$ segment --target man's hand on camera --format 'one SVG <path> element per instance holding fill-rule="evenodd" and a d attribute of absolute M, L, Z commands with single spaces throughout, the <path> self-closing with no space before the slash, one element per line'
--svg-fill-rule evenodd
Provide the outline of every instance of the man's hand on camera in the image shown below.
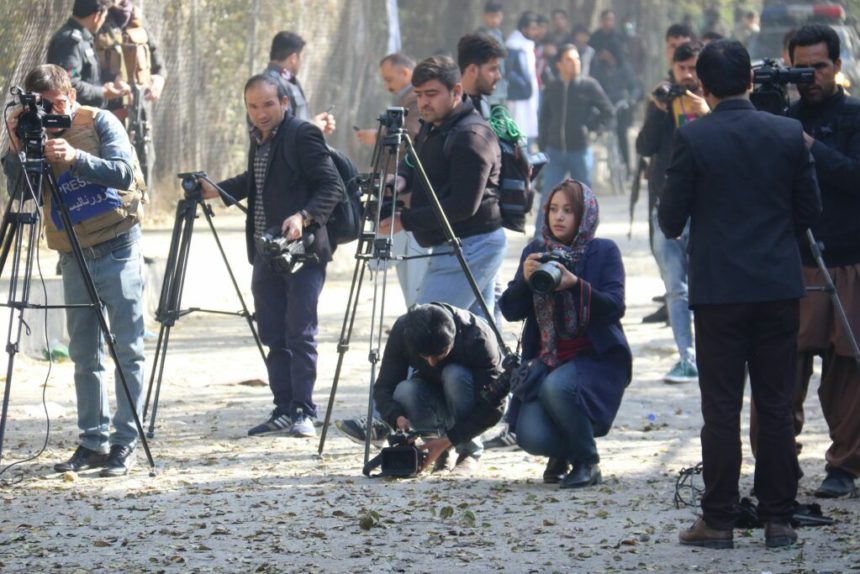
<path fill-rule="evenodd" d="M 154 74 L 151 77 L 151 85 L 146 89 L 144 97 L 147 101 L 155 101 L 160 98 L 165 82 L 164 76 Z"/>
<path fill-rule="evenodd" d="M 403 230 L 400 214 L 395 213 L 393 217 L 381 220 L 377 235 L 387 235 L 390 233 L 397 233 Z"/>
<path fill-rule="evenodd" d="M 411 429 L 411 422 L 404 416 L 400 416 L 395 420 L 397 429 L 403 431 L 407 431 Z"/>
<path fill-rule="evenodd" d="M 336 123 L 335 118 L 331 113 L 323 112 L 318 114 L 312 118 L 311 122 L 322 130 L 327 135 L 332 134 L 336 128 Z"/>
<path fill-rule="evenodd" d="M 710 113 L 710 108 L 704 97 L 695 94 L 688 90 L 687 90 L 685 94 L 691 104 L 690 111 L 697 117 L 701 117 Z"/>
<path fill-rule="evenodd" d="M 197 179 L 197 183 L 201 186 L 202 196 L 205 199 L 217 199 L 220 195 L 214 185 L 207 181 L 203 179 Z"/>
<path fill-rule="evenodd" d="M 13 108 L 6 118 L 10 143 L 10 147 L 14 153 L 19 152 L 21 148 L 19 139 L 16 133 L 19 117 L 24 111 L 24 107 L 18 105 Z"/>
<path fill-rule="evenodd" d="M 661 100 L 657 98 L 653 95 L 653 92 L 658 90 L 662 86 L 670 86 L 669 82 L 660 82 L 652 91 L 652 95 L 650 96 L 650 100 L 655 106 L 659 110 L 665 113 L 668 113 L 668 104 L 665 100 Z"/>
<path fill-rule="evenodd" d="M 73 147 L 65 140 L 61 138 L 55 138 L 46 140 L 44 147 L 44 152 L 45 158 L 50 164 L 59 165 L 67 165 L 73 163 L 77 156 L 77 149 Z"/>
<path fill-rule="evenodd" d="M 283 222 L 281 228 L 283 235 L 290 241 L 291 241 L 301 238 L 303 227 L 303 218 L 300 212 L 286 218 Z"/>
<path fill-rule="evenodd" d="M 364 145 L 369 146 L 374 146 L 376 142 L 377 131 L 370 129 L 364 129 L 356 131 L 356 136 L 359 141 Z"/>
<path fill-rule="evenodd" d="M 422 472 L 428 468 L 432 468 L 437 459 L 447 450 L 453 445 L 447 437 L 441 437 L 443 438 L 429 439 L 424 441 L 420 449 L 427 453 L 421 468 L 419 472 Z"/>

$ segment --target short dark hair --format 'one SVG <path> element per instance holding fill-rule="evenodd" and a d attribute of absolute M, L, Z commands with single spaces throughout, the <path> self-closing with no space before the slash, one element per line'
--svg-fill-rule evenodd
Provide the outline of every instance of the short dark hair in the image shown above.
<path fill-rule="evenodd" d="M 277 94 L 279 99 L 285 95 L 287 95 L 282 93 L 282 86 L 275 78 L 267 74 L 256 74 L 247 80 L 244 86 L 243 93 L 243 97 L 250 88 L 262 83 L 275 88 Z"/>
<path fill-rule="evenodd" d="M 503 6 L 501 2 L 494 0 L 489 0 L 484 4 L 483 13 L 487 14 L 492 13 L 496 13 L 503 12 Z"/>
<path fill-rule="evenodd" d="M 672 38 L 682 37 L 693 38 L 694 36 L 690 27 L 684 24 L 680 23 L 674 23 L 668 27 L 665 36 L 665 40 Z"/>
<path fill-rule="evenodd" d="M 561 15 L 565 17 L 567 19 L 569 18 L 568 15 L 567 11 L 563 9 L 555 9 L 551 11 L 550 16 L 553 17 L 557 15 Z"/>
<path fill-rule="evenodd" d="M 505 58 L 507 55 L 507 51 L 495 38 L 488 34 L 480 32 L 476 32 L 461 37 L 457 46 L 457 61 L 461 74 L 470 64 L 475 64 L 479 66 L 498 58 Z"/>
<path fill-rule="evenodd" d="M 39 93 L 48 91 L 57 90 L 64 94 L 68 95 L 72 89 L 69 74 L 65 69 L 53 64 L 45 64 L 36 67 L 29 72 L 25 78 L 24 83 L 24 87 L 27 92 Z"/>
<path fill-rule="evenodd" d="M 385 56 L 380 60 L 379 65 L 381 68 L 386 62 L 393 66 L 398 66 L 412 70 L 415 66 L 415 61 L 411 58 L 400 52 L 395 52 Z"/>
<path fill-rule="evenodd" d="M 615 16 L 615 11 L 612 9 L 605 9 L 600 13 L 599 18 L 600 20 L 604 19 L 607 16 L 611 14 L 611 15 Z"/>
<path fill-rule="evenodd" d="M 738 40 L 722 39 L 710 43 L 704 47 L 699 55 L 696 66 L 697 75 L 705 90 L 718 98 L 722 98 L 744 94 L 747 90 L 750 82 L 751 65 L 749 53 Z"/>
<path fill-rule="evenodd" d="M 796 33 L 789 43 L 789 54 L 793 63 L 794 57 L 794 48 L 797 46 L 809 46 L 821 43 L 826 43 L 829 59 L 835 63 L 840 57 L 840 40 L 837 34 L 830 26 L 822 24 L 809 24 L 801 27 Z"/>
<path fill-rule="evenodd" d="M 417 87 L 435 79 L 441 82 L 448 90 L 452 90 L 456 84 L 460 83 L 460 73 L 456 63 L 449 56 L 433 56 L 422 61 L 414 68 L 412 79 L 412 85 Z"/>
<path fill-rule="evenodd" d="M 558 64 L 561 59 L 566 52 L 571 51 L 575 51 L 579 56 L 579 49 L 573 44 L 567 43 L 558 47 L 558 51 L 553 59 L 553 64 Z"/>
<path fill-rule="evenodd" d="M 689 60 L 690 58 L 699 57 L 704 45 L 700 42 L 695 40 L 691 40 L 677 47 L 674 52 L 672 62 L 683 62 Z"/>
<path fill-rule="evenodd" d="M 422 356 L 438 356 L 454 344 L 456 333 L 456 326 L 452 314 L 441 306 L 433 304 L 418 304 L 412 306 L 406 314 L 401 319 L 404 323 L 404 342 L 411 351 Z"/>
<path fill-rule="evenodd" d="M 573 26 L 572 33 L 575 35 L 580 33 L 584 33 L 590 35 L 590 31 L 588 27 L 583 23 L 578 23 Z"/>
<path fill-rule="evenodd" d="M 539 22 L 539 17 L 537 13 L 531 10 L 527 10 L 521 14 L 518 20 L 517 25 L 517 29 L 521 31 L 528 27 L 532 24 Z"/>
<path fill-rule="evenodd" d="M 783 50 L 788 50 L 790 43 L 797 33 L 799 29 L 793 28 L 786 32 L 783 36 L 782 44 Z"/>
<path fill-rule="evenodd" d="M 113 5 L 113 0 L 74 0 L 72 13 L 74 17 L 81 18 L 85 18 L 96 12 L 101 12 L 109 10 Z"/>
<path fill-rule="evenodd" d="M 270 50 L 270 61 L 283 61 L 295 53 L 299 53 L 304 49 L 305 42 L 301 36 L 295 33 L 288 31 L 279 31 L 273 38 Z"/>
<path fill-rule="evenodd" d="M 715 30 L 711 30 L 706 32 L 702 35 L 702 40 L 705 42 L 710 42 L 724 38 L 724 36 L 718 32 L 714 31 Z"/>

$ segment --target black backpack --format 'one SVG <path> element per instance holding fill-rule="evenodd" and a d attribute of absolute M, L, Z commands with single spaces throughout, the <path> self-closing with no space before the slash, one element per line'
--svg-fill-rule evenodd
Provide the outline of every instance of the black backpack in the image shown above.
<path fill-rule="evenodd" d="M 343 184 L 344 194 L 330 215 L 326 227 L 330 244 L 333 251 L 336 246 L 356 240 L 360 235 L 362 223 L 362 212 L 361 193 L 358 177 L 359 172 L 356 166 L 348 156 L 331 146 L 327 146 L 330 156 Z M 292 118 L 287 123 L 284 141 L 287 163 L 294 172 L 302 173 L 294 152 L 296 148 L 298 127 L 304 121 Z"/>
<path fill-rule="evenodd" d="M 497 138 L 501 151 L 501 160 L 498 195 L 502 224 L 507 229 L 524 233 L 526 229 L 526 218 L 533 206 L 535 195 L 530 178 L 530 166 L 526 150 L 520 145 L 519 138 L 516 133 L 511 134 L 506 130 L 496 128 L 496 126 L 510 126 L 513 122 L 504 106 L 498 105 L 492 108 L 490 123 Z M 449 136 L 457 131 L 457 124 L 445 135 L 443 154 L 446 159 L 451 157 Z"/>

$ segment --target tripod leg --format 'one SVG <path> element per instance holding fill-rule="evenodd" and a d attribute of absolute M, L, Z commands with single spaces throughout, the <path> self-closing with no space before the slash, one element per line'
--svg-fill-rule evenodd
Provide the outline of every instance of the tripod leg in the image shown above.
<path fill-rule="evenodd" d="M 216 243 L 242 308 L 242 315 L 246 320 L 248 324 L 264 363 L 266 362 L 266 354 L 264 348 L 257 331 L 253 323 L 253 316 L 249 311 L 234 274 L 227 258 L 218 234 L 213 222 L 210 207 L 200 200 L 203 211 Z"/>
<path fill-rule="evenodd" d="M 148 438 L 154 438 L 154 430 L 156 422 L 161 387 L 166 356 L 163 353 L 162 359 L 158 367 L 157 383 L 155 390 L 155 394 L 152 406 L 152 411 L 149 423 L 149 428 L 147 434 Z M 164 327 L 164 350 L 166 351 L 168 345 L 171 327 L 169 325 Z"/>
<path fill-rule="evenodd" d="M 147 420 L 147 415 L 149 408 L 151 396 L 155 380 L 155 375 L 158 370 L 161 360 L 163 344 L 163 339 L 166 326 L 161 324 L 158 337 L 152 365 L 148 387 L 143 409 L 143 420 Z"/>
<path fill-rule="evenodd" d="M 322 455 L 324 449 L 338 385 L 345 354 L 349 348 L 360 293 L 366 267 L 366 261 L 361 258 L 356 258 L 356 265 L 354 269 L 353 277 L 338 345 L 338 358 L 328 404 L 318 447 L 318 455 Z M 358 251 L 361 252 L 361 246 Z"/>

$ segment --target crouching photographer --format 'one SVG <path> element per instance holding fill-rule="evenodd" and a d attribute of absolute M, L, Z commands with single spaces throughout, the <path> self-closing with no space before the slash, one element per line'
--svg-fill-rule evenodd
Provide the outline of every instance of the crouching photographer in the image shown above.
<path fill-rule="evenodd" d="M 551 191 L 543 216 L 542 239 L 533 241 L 524 248 L 518 271 L 499 301 L 502 312 L 508 321 L 525 320 L 523 339 L 523 363 L 511 381 L 512 399 L 508 417 L 518 443 L 526 452 L 550 457 L 543 478 L 545 483 L 560 483 L 561 488 L 579 488 L 597 484 L 602 480 L 595 438 L 608 434 L 632 374 L 632 357 L 620 321 L 625 312 L 624 289 L 625 275 L 620 251 L 613 240 L 594 238 L 598 222 L 598 201 L 588 187 L 568 178 Z"/>
<path fill-rule="evenodd" d="M 399 431 L 431 430 L 441 438 L 425 439 L 421 448 L 427 453 L 423 461 L 422 470 L 432 467 L 434 471 L 447 470 L 452 444 L 458 455 L 452 473 L 466 477 L 477 471 L 483 448 L 479 438 L 480 434 L 496 424 L 502 415 L 504 398 L 484 391 L 495 387 L 502 373 L 502 358 L 495 335 L 484 320 L 469 312 L 443 303 L 431 303 L 414 306 L 394 323 L 383 355 L 379 375 L 374 385 L 373 394 L 376 407 L 386 422 Z"/>
<path fill-rule="evenodd" d="M 315 437 L 314 419 L 317 410 L 312 398 L 317 372 L 318 301 L 332 252 L 326 228 L 327 219 L 344 193 L 343 184 L 331 158 L 321 131 L 311 123 L 289 116 L 289 96 L 278 97 L 278 82 L 265 74 L 248 79 L 244 89 L 246 109 L 252 125 L 247 171 L 218 185 L 235 200 L 247 199 L 246 240 L 249 260 L 253 265 L 252 288 L 257 323 L 261 340 L 269 349 L 266 364 L 275 407 L 268 419 L 247 432 L 251 436 L 275 433 L 298 437 Z M 204 198 L 216 198 L 219 194 L 215 187 L 201 179 Z M 293 267 L 298 258 L 303 263 L 300 268 Z M 300 246 L 301 257 L 295 252 Z"/>

